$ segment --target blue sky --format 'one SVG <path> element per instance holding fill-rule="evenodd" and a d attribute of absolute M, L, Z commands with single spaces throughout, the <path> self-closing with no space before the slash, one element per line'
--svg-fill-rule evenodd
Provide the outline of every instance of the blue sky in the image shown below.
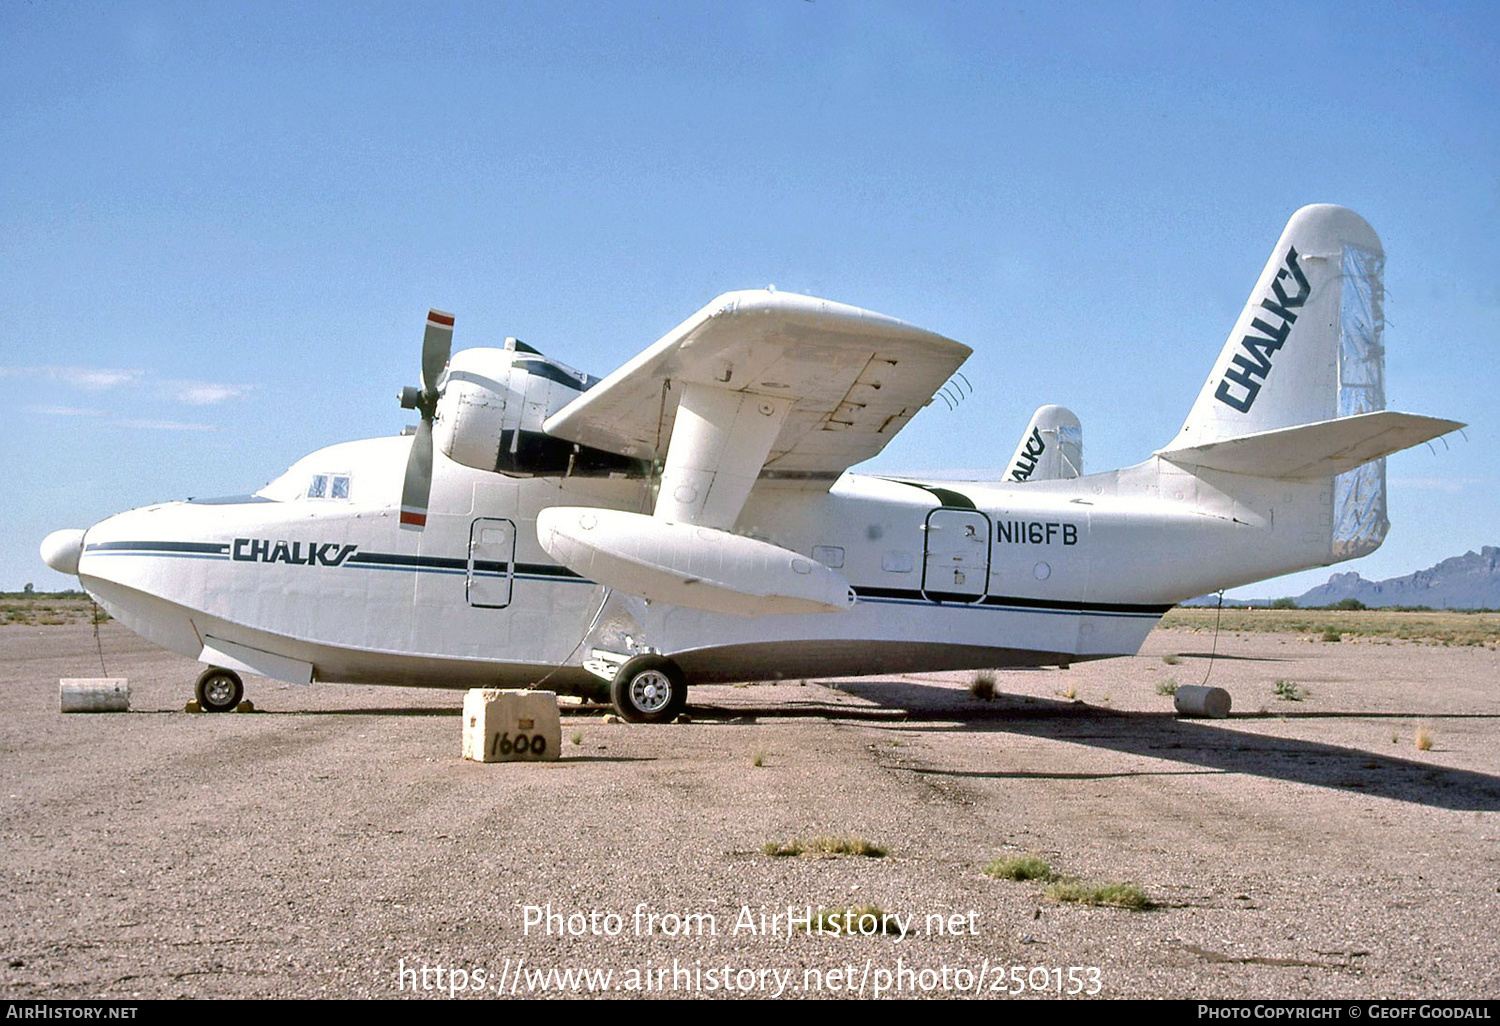
<path fill-rule="evenodd" d="M 394 433 L 409 420 L 394 393 L 416 380 L 423 318 L 430 305 L 456 313 L 458 348 L 517 336 L 572 365 L 604 375 L 721 291 L 770 284 L 879 310 L 952 336 L 977 350 L 964 369 L 978 391 L 956 411 L 929 406 L 868 470 L 999 469 L 1035 406 L 1056 401 L 1081 416 L 1089 471 L 1136 463 L 1175 435 L 1287 217 L 1306 202 L 1346 203 L 1372 222 L 1387 247 L 1388 405 L 1469 422 L 1468 434 L 1390 459 L 1392 534 L 1379 553 L 1343 567 L 1376 579 L 1500 541 L 1495 348 L 1500 326 L 1500 6 L 1479 4 L 938 4 L 779 0 L 759 3 L 0 4 L 0 452 L 6 528 L 0 536 L 0 589 L 69 587 L 36 554 L 45 533 L 162 499 L 253 491 L 305 452 L 340 440 Z M 1328 577 L 1325 569 L 1241 590 L 1240 595 L 1295 594 Z"/>

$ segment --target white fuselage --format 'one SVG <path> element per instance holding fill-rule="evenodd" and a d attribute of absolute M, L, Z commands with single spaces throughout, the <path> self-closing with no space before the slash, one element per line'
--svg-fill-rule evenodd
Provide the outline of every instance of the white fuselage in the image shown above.
<path fill-rule="evenodd" d="M 616 594 L 559 566 L 537 543 L 535 517 L 546 506 L 586 506 L 649 512 L 652 483 L 639 478 L 520 478 L 471 469 L 438 455 L 426 531 L 401 531 L 397 512 L 409 438 L 385 438 L 332 446 L 307 456 L 254 498 L 160 504 L 111 517 L 86 532 L 78 572 L 86 589 L 123 624 L 166 648 L 212 662 L 212 649 L 265 653 L 272 677 L 279 660 L 306 666 L 315 680 L 462 687 L 547 681 L 549 687 L 597 687 L 603 663 L 648 650 L 668 655 L 696 682 L 1059 663 L 1135 652 L 1166 608 L 1192 595 L 1330 561 L 1321 511 L 1330 501 L 1329 484 L 1236 480 L 1232 494 L 1158 460 L 1109 474 L 1031 483 L 911 483 L 847 473 L 827 491 L 762 482 L 739 517 L 737 529 L 841 570 L 859 597 L 845 612 L 744 617 L 658 604 Z"/>
<path fill-rule="evenodd" d="M 452 317 L 433 311 L 423 343 L 423 391 L 407 397 L 422 416 L 416 435 L 339 444 L 308 455 L 250 501 L 175 503 L 119 514 L 86 531 L 55 531 L 41 546 L 49 566 L 78 576 L 114 617 L 159 644 L 216 666 L 287 679 L 461 686 L 536 683 L 596 690 L 604 679 L 672 700 L 634 713 L 668 715 L 680 698 L 672 678 L 695 682 L 1051 664 L 1136 652 L 1163 611 L 1185 598 L 1372 553 L 1388 532 L 1383 457 L 1462 425 L 1384 409 L 1383 251 L 1371 226 L 1343 207 L 1308 205 L 1290 219 L 1175 440 L 1141 465 L 1082 477 L 1078 418 L 1056 406 L 1039 410 L 1008 469 L 1013 482 L 930 483 L 839 473 L 879 452 L 970 352 L 959 343 L 865 310 L 771 291 L 724 294 L 605 379 L 593 379 L 518 342 L 450 354 Z"/>

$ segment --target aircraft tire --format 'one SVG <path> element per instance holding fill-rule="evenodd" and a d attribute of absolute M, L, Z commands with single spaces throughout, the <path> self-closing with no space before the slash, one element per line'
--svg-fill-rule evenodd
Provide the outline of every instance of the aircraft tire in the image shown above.
<path fill-rule="evenodd" d="M 687 682 L 679 667 L 669 659 L 656 655 L 641 655 L 628 660 L 617 672 L 610 688 L 611 701 L 621 718 L 628 722 L 641 723 L 664 723 L 672 721 L 681 713 L 686 703 Z"/>
<path fill-rule="evenodd" d="M 200 709 L 204 712 L 229 712 L 234 710 L 242 700 L 244 692 L 242 680 L 234 671 L 217 667 L 209 667 L 198 677 L 195 690 Z"/>

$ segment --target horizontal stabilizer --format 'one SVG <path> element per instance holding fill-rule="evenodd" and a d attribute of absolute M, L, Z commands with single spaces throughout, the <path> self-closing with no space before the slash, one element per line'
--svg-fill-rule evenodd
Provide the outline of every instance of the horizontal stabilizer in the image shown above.
<path fill-rule="evenodd" d="M 1392 411 L 1381 411 L 1248 434 L 1196 446 L 1158 451 L 1156 455 L 1177 465 L 1266 478 L 1291 479 L 1314 479 L 1340 474 L 1371 461 L 1440 436 L 1465 426 L 1460 422 Z"/>

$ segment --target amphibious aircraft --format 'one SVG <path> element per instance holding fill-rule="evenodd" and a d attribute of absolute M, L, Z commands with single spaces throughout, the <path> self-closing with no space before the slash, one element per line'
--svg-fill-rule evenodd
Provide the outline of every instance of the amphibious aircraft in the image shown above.
<path fill-rule="evenodd" d="M 610 375 L 598 380 L 518 342 L 452 354 L 453 316 L 433 310 L 426 321 L 420 386 L 403 390 L 402 404 L 420 415 L 414 433 L 329 446 L 302 459 L 252 497 L 158 504 L 48 536 L 41 549 L 48 565 L 71 574 L 116 619 L 156 643 L 207 663 L 196 690 L 204 710 L 232 709 L 243 695 L 242 672 L 278 679 L 461 687 L 537 685 L 609 697 L 626 720 L 663 722 L 678 715 L 693 682 L 1057 664 L 1135 653 L 1162 613 L 1190 596 L 1369 554 L 1387 535 L 1384 456 L 1463 426 L 1452 421 L 1384 410 L 1382 248 L 1373 230 L 1349 209 L 1317 204 L 1292 216 L 1177 436 L 1139 465 L 1083 476 L 1078 418 L 1057 406 L 1039 409 L 1001 481 L 954 483 L 854 474 L 850 468 L 880 452 L 956 371 L 971 350 L 943 336 L 867 310 L 771 290 L 723 294 Z"/>

